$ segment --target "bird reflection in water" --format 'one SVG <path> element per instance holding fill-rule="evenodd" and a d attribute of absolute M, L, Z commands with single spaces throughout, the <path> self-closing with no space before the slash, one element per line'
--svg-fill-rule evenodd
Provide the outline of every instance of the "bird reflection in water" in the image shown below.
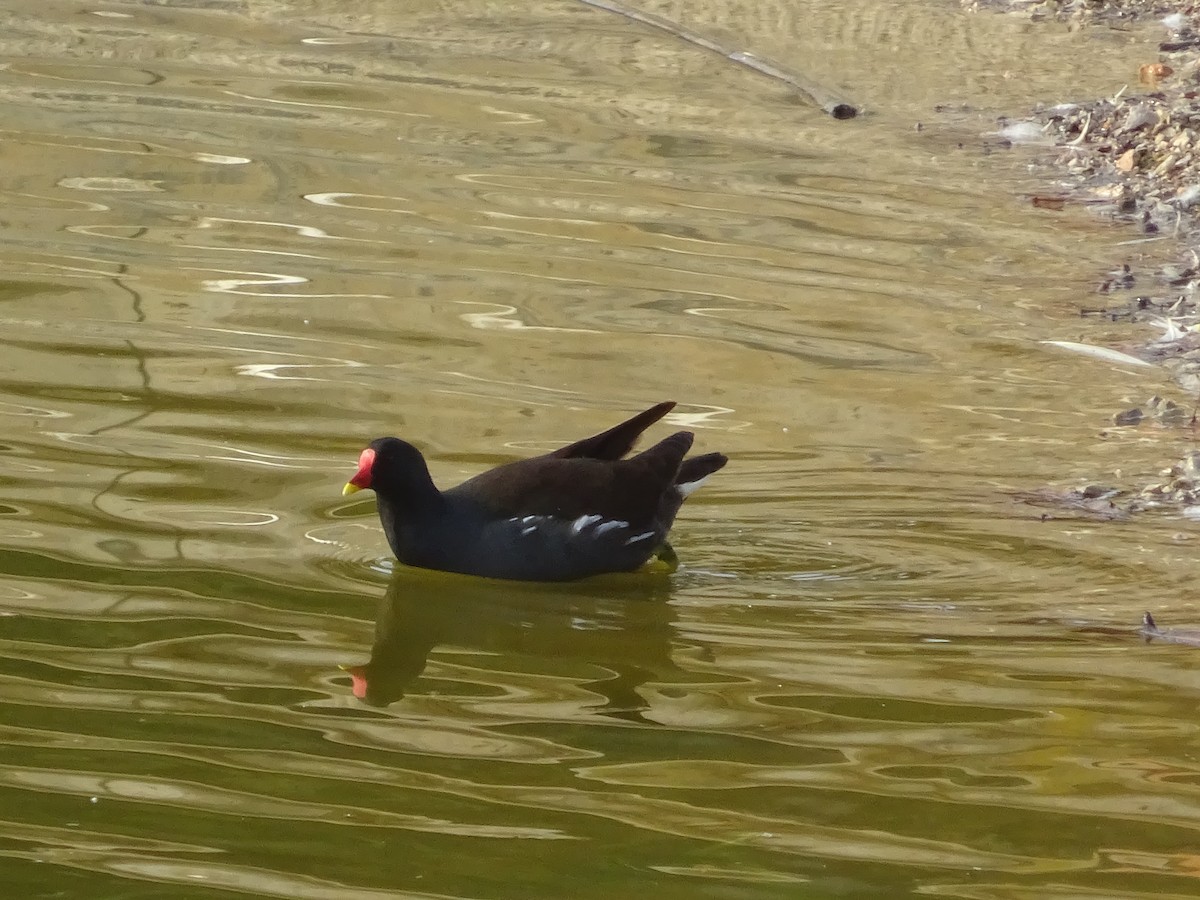
<path fill-rule="evenodd" d="M 421 679 L 431 655 L 440 645 L 502 658 L 504 670 L 561 675 L 578 671 L 577 683 L 603 699 L 592 712 L 641 723 L 649 705 L 638 689 L 648 682 L 682 683 L 705 680 L 702 675 L 679 668 L 673 658 L 690 645 L 707 654 L 705 646 L 682 640 L 674 624 L 675 610 L 668 602 L 671 582 L 664 574 L 613 575 L 570 584 L 534 584 L 496 581 L 430 572 L 395 574 L 378 608 L 374 644 L 366 664 L 346 666 L 354 696 L 375 707 L 388 706 L 412 692 L 441 690 L 451 694 L 478 693 L 480 686 L 448 681 Z M 608 673 L 595 679 L 597 666 Z"/>

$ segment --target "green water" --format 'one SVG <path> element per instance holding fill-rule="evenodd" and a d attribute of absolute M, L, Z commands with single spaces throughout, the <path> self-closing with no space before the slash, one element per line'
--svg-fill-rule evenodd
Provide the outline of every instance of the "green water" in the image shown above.
<path fill-rule="evenodd" d="M 1198 623 L 1194 523 L 1162 514 L 1121 522 L 1041 518 L 1012 492 L 1150 476 L 1191 446 L 1188 433 L 1105 429 L 1109 415 L 1170 386 L 1159 370 L 1124 371 L 1038 342 L 1120 338 L 1076 317 L 1098 272 L 1155 247 L 1121 248 L 1131 234 L 1075 209 L 1057 215 L 1028 209 L 1026 156 L 980 153 L 998 112 L 1061 96 L 1065 53 L 1089 95 L 1115 91 L 1140 36 L 1043 32 L 929 3 L 654 7 L 698 27 L 707 23 L 850 93 L 872 113 L 848 124 L 821 117 L 768 80 L 566 0 L 556 4 L 17 4 L 0 39 L 4 164 L 0 186 L 0 883 L 9 897 L 134 898 L 737 898 L 929 896 L 973 899 L 1195 897 L 1200 804 L 1194 647 L 1142 642 L 1134 632 L 1144 608 L 1172 626 Z M 368 439 L 395 432 L 424 449 L 441 484 L 593 433 L 664 398 L 681 405 L 650 437 L 684 426 L 732 462 L 686 504 L 673 535 L 680 571 L 532 587 L 394 569 L 368 495 L 338 495 Z"/>

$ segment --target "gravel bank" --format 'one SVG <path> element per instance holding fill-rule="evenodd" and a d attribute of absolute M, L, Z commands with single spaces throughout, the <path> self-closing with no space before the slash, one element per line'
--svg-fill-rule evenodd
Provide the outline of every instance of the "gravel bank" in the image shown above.
<path fill-rule="evenodd" d="M 1007 14 L 1038 20 L 1067 21 L 1082 28 L 1158 20 L 1163 30 L 1158 48 L 1148 48 L 1146 65 L 1131 75 L 1131 87 L 1117 96 L 1068 103 L 1034 110 L 1021 119 L 1001 122 L 1001 134 L 1013 143 L 1043 144 L 1053 148 L 1037 155 L 1036 164 L 1046 181 L 1045 193 L 1033 203 L 1054 208 L 1085 204 L 1094 213 L 1127 223 L 1131 231 L 1174 242 L 1176 262 L 1140 272 L 1138 260 L 1114 259 L 1110 270 L 1097 276 L 1096 294 L 1081 303 L 1080 315 L 1098 320 L 1109 339 L 1114 321 L 1130 324 L 1129 338 L 1119 346 L 1068 345 L 1073 349 L 1125 356 L 1161 367 L 1169 374 L 1161 393 L 1133 409 L 1115 410 L 1108 429 L 1147 428 L 1178 430 L 1181 441 L 1195 442 L 1200 401 L 1200 84 L 1200 3 L 1129 0 L 963 0 L 964 7 L 981 14 Z M 1088 485 L 1072 491 L 1042 490 L 1023 495 L 1020 500 L 1047 511 L 1042 515 L 1120 518 L 1150 509 L 1165 509 L 1200 518 L 1200 453 L 1189 450 L 1184 457 L 1141 483 L 1116 486 Z"/>

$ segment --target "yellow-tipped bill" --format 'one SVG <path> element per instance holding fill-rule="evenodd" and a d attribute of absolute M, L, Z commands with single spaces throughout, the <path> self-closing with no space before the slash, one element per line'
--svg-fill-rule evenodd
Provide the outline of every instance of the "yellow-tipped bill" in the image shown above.
<path fill-rule="evenodd" d="M 368 448 L 361 452 L 358 469 L 355 474 L 344 486 L 342 490 L 342 496 L 348 496 L 361 490 L 372 486 L 372 471 L 375 460 L 375 450 Z"/>

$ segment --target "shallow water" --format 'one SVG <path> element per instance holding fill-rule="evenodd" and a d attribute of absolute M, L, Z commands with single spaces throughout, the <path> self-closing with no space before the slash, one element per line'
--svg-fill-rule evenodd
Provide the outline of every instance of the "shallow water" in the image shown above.
<path fill-rule="evenodd" d="M 773 82 L 622 19 L 567 1 L 553 4 L 293 4 L 18 3 L 0 42 L 4 141 L 0 369 L 0 882 L 16 897 L 622 898 L 650 888 L 660 897 L 1194 897 L 1200 801 L 1194 647 L 1141 641 L 1134 630 L 1145 608 L 1167 626 L 1195 624 L 1196 524 L 1162 515 L 1121 522 L 1054 519 L 1013 500 L 1013 492 L 1146 477 L 1191 446 L 1190 433 L 1105 429 L 1112 413 L 1169 387 L 1158 369 L 1121 369 L 1042 344 L 1043 339 L 1118 341 L 1122 333 L 1076 317 L 1103 270 L 1162 250 L 1085 213 L 1030 210 L 1026 153 L 982 150 L 1000 112 L 1117 90 L 1146 58 L 1152 30 L 1086 35 L 924 3 L 673 4 L 652 9 L 789 64 L 854 96 L 870 114 L 848 123 L 825 118 Z M 665 425 L 695 429 L 698 449 L 727 451 L 732 463 L 687 503 L 674 535 L 681 571 L 559 585 L 501 584 L 409 570 L 394 573 L 370 500 L 338 496 L 364 443 L 397 432 L 424 448 L 439 482 L 587 435 L 668 397 L 681 403 Z"/>

